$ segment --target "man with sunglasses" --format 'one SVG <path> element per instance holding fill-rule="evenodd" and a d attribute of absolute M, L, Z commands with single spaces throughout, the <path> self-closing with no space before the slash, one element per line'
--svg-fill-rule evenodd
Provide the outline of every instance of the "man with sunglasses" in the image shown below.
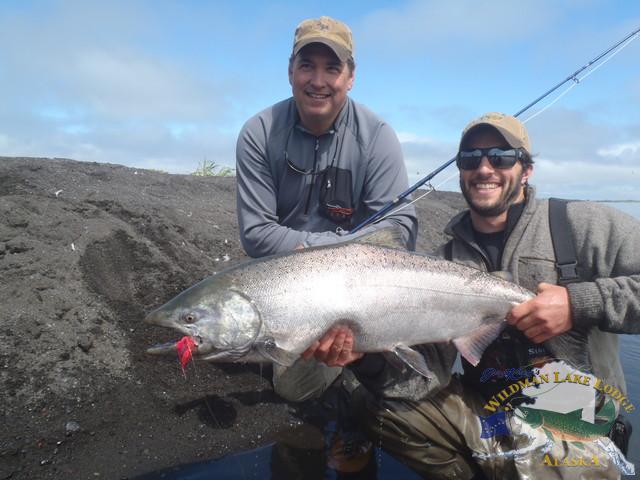
<path fill-rule="evenodd" d="M 560 278 L 549 225 L 549 201 L 535 198 L 535 189 L 528 184 L 533 172 L 530 141 L 524 125 L 514 117 L 498 113 L 489 113 L 471 122 L 462 133 L 457 159 L 461 190 L 470 208 L 451 219 L 445 231 L 453 238 L 438 250 L 439 256 L 486 271 L 508 271 L 517 283 L 538 293 L 534 299 L 513 307 L 507 318 L 508 327 L 486 350 L 476 368 L 463 360 L 463 374 L 429 381 L 405 367 L 399 370 L 388 364 L 380 354 L 361 354 L 351 351 L 352 339 L 348 330 L 340 352 L 328 364 L 349 365 L 368 392 L 363 401 L 363 425 L 372 439 L 429 479 L 534 478 L 619 478 L 622 460 L 608 449 L 612 444 L 604 438 L 579 441 L 575 438 L 550 440 L 538 429 L 535 436 L 542 443 L 535 448 L 533 430 L 501 408 L 512 411 L 530 398 L 515 394 L 512 385 L 525 378 L 533 378 L 532 369 L 559 360 L 600 380 L 579 388 L 577 396 L 598 394 L 597 401 L 620 400 L 615 409 L 633 410 L 632 400 L 619 398 L 627 391 L 619 357 L 617 333 L 640 333 L 640 222 L 619 211 L 591 202 L 571 202 L 567 204 L 567 227 L 576 252 L 577 269 L 572 283 L 557 285 Z M 451 370 L 455 351 L 452 345 L 427 345 L 419 347 L 430 362 L 441 358 L 441 368 Z M 568 416 L 567 423 L 582 421 L 580 416 Z M 568 404 L 579 399 L 568 396 L 561 400 Z"/>
<path fill-rule="evenodd" d="M 240 132 L 237 144 L 237 210 L 241 241 L 246 251 L 252 258 L 348 240 L 348 231 L 384 206 L 409 186 L 399 141 L 391 127 L 366 108 L 347 97 L 355 79 L 352 33 L 347 25 L 329 17 L 304 20 L 297 26 L 287 75 L 294 95 L 264 110 L 248 120 Z M 290 401 L 300 401 L 319 396 L 338 376 L 342 369 L 321 364 L 313 360 L 302 359 L 288 369 L 274 364 L 274 390 Z M 417 228 L 416 212 L 411 205 L 363 232 L 394 225 L 401 228 L 408 247 L 413 249 Z"/>

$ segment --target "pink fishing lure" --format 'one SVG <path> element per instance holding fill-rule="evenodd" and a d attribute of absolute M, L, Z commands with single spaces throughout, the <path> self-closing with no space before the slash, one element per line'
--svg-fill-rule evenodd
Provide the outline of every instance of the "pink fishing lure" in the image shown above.
<path fill-rule="evenodd" d="M 183 372 L 187 364 L 192 358 L 192 350 L 196 345 L 193 339 L 189 336 L 185 336 L 176 342 L 176 348 L 178 356 Z"/>

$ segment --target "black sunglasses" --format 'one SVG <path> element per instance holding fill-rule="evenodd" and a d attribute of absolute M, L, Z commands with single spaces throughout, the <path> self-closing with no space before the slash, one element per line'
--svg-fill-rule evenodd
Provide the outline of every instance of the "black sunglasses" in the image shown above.
<path fill-rule="evenodd" d="M 474 170 L 478 168 L 481 162 L 483 157 L 487 157 L 489 162 L 493 168 L 504 169 L 508 169 L 514 166 L 517 161 L 523 158 L 524 154 L 520 148 L 504 150 L 500 148 L 493 147 L 491 148 L 479 148 L 471 150 L 460 150 L 457 156 L 456 163 L 459 169 L 464 170 Z"/>

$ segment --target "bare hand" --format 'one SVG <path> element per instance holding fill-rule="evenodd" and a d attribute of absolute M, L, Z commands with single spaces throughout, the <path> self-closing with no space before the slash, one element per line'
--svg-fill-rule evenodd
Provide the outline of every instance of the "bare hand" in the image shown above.
<path fill-rule="evenodd" d="M 353 351 L 354 339 L 353 333 L 351 329 L 345 326 L 335 326 L 330 329 L 321 339 L 313 343 L 301 356 L 306 359 L 315 358 L 317 361 L 322 362 L 329 366 L 345 366 L 361 358 L 365 354 Z"/>
<path fill-rule="evenodd" d="M 573 325 L 568 293 L 565 287 L 541 282 L 538 286 L 536 297 L 514 307 L 507 316 L 507 322 L 522 331 L 526 337 L 535 343 L 540 343 L 571 330 Z"/>

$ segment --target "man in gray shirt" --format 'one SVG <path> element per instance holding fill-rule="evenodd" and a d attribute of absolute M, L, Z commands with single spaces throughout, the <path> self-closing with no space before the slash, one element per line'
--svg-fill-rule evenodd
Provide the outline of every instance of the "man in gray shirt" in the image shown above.
<path fill-rule="evenodd" d="M 288 76 L 294 96 L 262 111 L 247 121 L 240 133 L 237 144 L 237 208 L 241 241 L 249 256 L 258 257 L 290 251 L 294 249 L 345 241 L 352 237 L 348 232 L 408 188 L 408 181 L 400 145 L 392 128 L 366 108 L 350 99 L 347 95 L 355 80 L 352 36 L 348 25 L 328 17 L 302 21 L 295 32 L 293 50 L 289 61 Z M 274 365 L 274 389 L 285 398 L 294 402 L 316 397 L 326 389 L 340 373 L 340 369 L 302 359 L 290 368 Z M 414 248 L 417 224 L 414 208 L 409 206 L 361 232 L 394 225 L 401 227 L 408 248 Z"/>

